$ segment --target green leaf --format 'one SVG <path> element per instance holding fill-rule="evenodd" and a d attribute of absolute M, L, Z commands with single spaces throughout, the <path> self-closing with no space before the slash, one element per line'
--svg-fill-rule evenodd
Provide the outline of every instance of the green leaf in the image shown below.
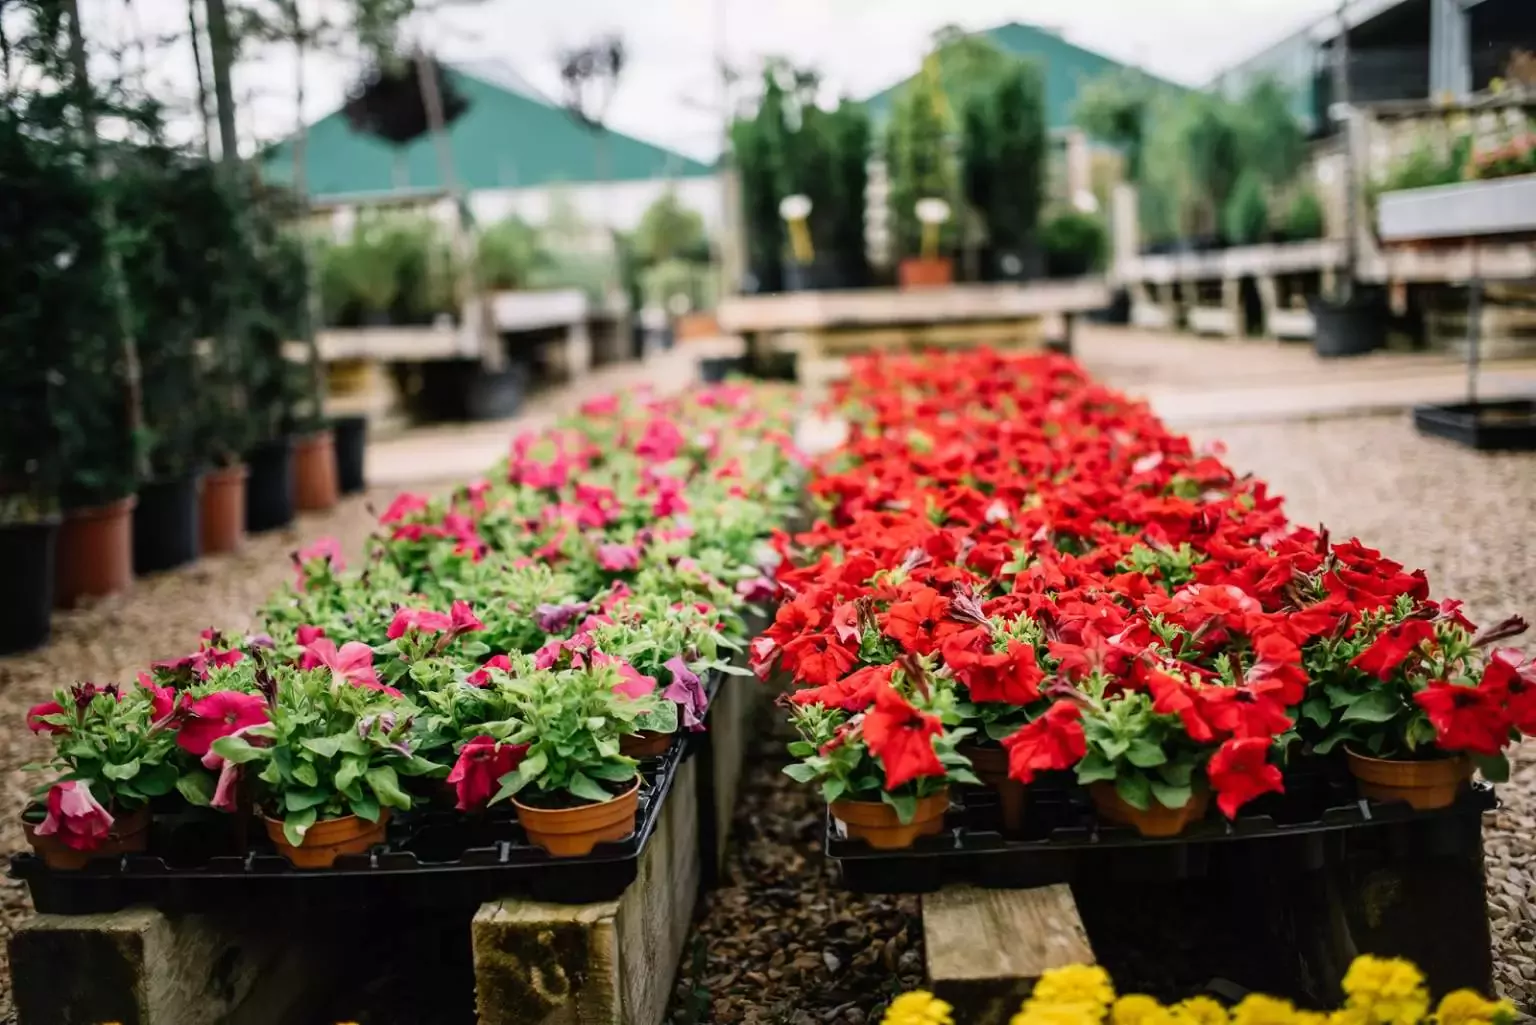
<path fill-rule="evenodd" d="M 821 788 L 824 801 L 830 804 L 842 797 L 846 791 L 846 782 L 841 779 L 832 778 L 824 781 Z"/>
<path fill-rule="evenodd" d="M 1492 756 L 1473 754 L 1473 761 L 1481 775 L 1491 783 L 1508 783 L 1510 766 L 1506 757 L 1502 753 Z"/>
<path fill-rule="evenodd" d="M 1087 785 L 1096 782 L 1113 780 L 1117 774 L 1115 767 L 1102 756 L 1099 752 L 1091 750 L 1076 766 L 1076 778 L 1080 784 Z"/>
<path fill-rule="evenodd" d="M 140 762 L 137 758 L 122 764 L 105 763 L 101 768 L 101 773 L 106 779 L 121 781 L 132 779 L 140 771 Z"/>
<path fill-rule="evenodd" d="M 1138 737 L 1132 741 L 1125 754 L 1126 760 L 1140 768 L 1152 768 L 1166 763 L 1168 759 L 1161 746 L 1142 737 Z"/>
<path fill-rule="evenodd" d="M 1117 777 L 1115 782 L 1116 792 L 1126 803 L 1139 810 L 1148 810 L 1151 802 L 1151 787 L 1148 778 L 1138 771 Z"/>
<path fill-rule="evenodd" d="M 1167 763 L 1158 767 L 1158 775 L 1165 784 L 1176 787 L 1186 787 L 1191 785 L 1191 780 L 1194 768 L 1194 762 L 1185 759 Z"/>
<path fill-rule="evenodd" d="M 1125 755 L 1131 746 L 1130 741 L 1119 737 L 1111 737 L 1104 740 L 1100 746 L 1104 756 L 1111 761 L 1117 760 Z"/>
<path fill-rule="evenodd" d="M 334 776 L 334 785 L 337 790 L 344 790 L 348 788 L 357 780 L 362 777 L 367 768 L 367 759 L 353 756 L 345 758 Z"/>
<path fill-rule="evenodd" d="M 811 783 L 818 774 L 816 769 L 802 762 L 795 762 L 784 766 L 783 773 L 799 783 Z"/>
<path fill-rule="evenodd" d="M 271 751 L 282 749 L 267 749 L 257 748 L 250 744 L 243 737 L 227 736 L 216 740 L 211 744 L 211 749 L 226 760 L 235 764 L 245 764 L 264 757 Z"/>
<path fill-rule="evenodd" d="M 200 770 L 191 770 L 176 780 L 175 788 L 190 804 L 200 807 L 209 807 L 216 792 L 216 781 L 212 775 Z"/>
<path fill-rule="evenodd" d="M 949 770 L 947 774 L 948 781 L 978 786 L 982 785 L 980 779 L 968 768 L 961 767 Z"/>
<path fill-rule="evenodd" d="M 299 812 L 317 807 L 326 803 L 332 795 L 328 792 L 321 790 L 307 790 L 305 791 L 287 791 L 284 795 L 285 808 L 290 812 Z"/>
<path fill-rule="evenodd" d="M 615 782 L 623 782 L 632 780 L 636 773 L 635 766 L 628 760 L 614 760 L 587 766 L 586 773 L 595 778 Z"/>
<path fill-rule="evenodd" d="M 1373 723 L 1388 722 L 1403 710 L 1402 702 L 1395 694 L 1384 690 L 1373 690 L 1349 703 L 1340 719 L 1345 722 L 1358 721 Z"/>
<path fill-rule="evenodd" d="M 327 758 L 335 757 L 339 753 L 344 739 L 346 735 L 335 735 L 323 737 L 307 738 L 301 741 L 301 747 Z"/>
<path fill-rule="evenodd" d="M 1355 739 L 1351 730 L 1342 729 L 1332 733 L 1315 743 L 1313 747 L 1314 752 L 1320 755 L 1325 755 L 1331 752 L 1338 744 Z"/>
<path fill-rule="evenodd" d="M 573 795 L 587 800 L 601 803 L 611 800 L 613 796 L 594 781 L 580 771 L 576 771 L 572 775 L 566 787 L 567 791 Z"/>
<path fill-rule="evenodd" d="M 1166 808 L 1174 809 L 1184 807 L 1192 797 L 1192 788 L 1188 786 L 1171 786 L 1154 779 L 1149 781 L 1152 796 Z"/>
<path fill-rule="evenodd" d="M 1332 708 L 1341 708 L 1350 704 L 1358 697 L 1359 693 L 1341 684 L 1329 683 L 1324 685 L 1323 689 L 1328 701 Z"/>
<path fill-rule="evenodd" d="M 397 775 L 393 767 L 385 765 L 373 768 L 366 772 L 365 778 L 369 786 L 382 805 L 409 811 L 412 804 L 412 798 L 400 788 Z"/>
<path fill-rule="evenodd" d="M 301 762 L 295 767 L 293 775 L 296 780 L 310 787 L 317 787 L 319 783 L 319 777 L 317 767 L 311 762 Z"/>
<path fill-rule="evenodd" d="M 911 823 L 915 815 L 917 802 L 916 796 L 908 794 L 894 794 L 881 790 L 881 800 L 890 806 L 896 811 L 899 821 L 905 824 Z"/>
<path fill-rule="evenodd" d="M 1314 696 L 1307 699 L 1301 706 L 1301 715 L 1320 727 L 1326 726 L 1331 718 L 1331 709 L 1328 700 L 1321 696 Z"/>
<path fill-rule="evenodd" d="M 178 786 L 179 774 L 174 764 L 162 763 L 157 765 L 142 767 L 134 782 L 137 789 L 147 797 L 157 797 L 169 793 Z"/>
<path fill-rule="evenodd" d="M 286 816 L 283 823 L 283 832 L 286 840 L 293 846 L 300 846 L 310 827 L 315 823 L 317 816 L 316 811 L 312 808 L 295 812 Z"/>
<path fill-rule="evenodd" d="M 381 812 L 381 807 L 377 799 L 369 793 L 358 798 L 349 800 L 348 804 L 353 814 L 370 822 L 377 822 Z"/>

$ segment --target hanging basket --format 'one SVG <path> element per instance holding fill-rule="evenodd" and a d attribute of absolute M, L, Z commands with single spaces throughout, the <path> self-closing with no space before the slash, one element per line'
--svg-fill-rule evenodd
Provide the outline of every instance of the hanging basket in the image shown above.
<path fill-rule="evenodd" d="M 426 59 L 435 78 L 442 101 L 444 125 L 450 125 L 468 110 L 469 102 L 457 91 L 445 66 L 434 59 L 414 57 L 375 66 L 354 86 L 342 111 L 353 129 L 396 145 L 405 145 L 428 133 L 432 127 L 422 92 L 419 61 Z"/>

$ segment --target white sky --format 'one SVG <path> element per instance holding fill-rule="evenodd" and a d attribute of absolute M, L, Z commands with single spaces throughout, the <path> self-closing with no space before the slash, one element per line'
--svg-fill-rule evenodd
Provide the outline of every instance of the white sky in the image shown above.
<path fill-rule="evenodd" d="M 630 60 L 609 113 L 610 126 L 706 159 L 717 152 L 721 129 L 715 55 L 719 39 L 730 65 L 749 72 L 764 55 L 780 55 L 817 68 L 834 88 L 861 97 L 914 72 L 933 30 L 951 22 L 976 30 L 1012 20 L 1052 27 L 1077 44 L 1185 84 L 1202 85 L 1221 69 L 1336 8 L 1334 0 L 964 0 L 482 0 L 415 18 L 408 32 L 451 61 L 496 62 L 512 69 L 553 99 L 561 96 L 555 58 L 560 49 L 584 44 L 603 32 L 617 32 L 626 44 Z M 88 27 L 99 40 L 178 34 L 182 41 L 147 52 L 141 64 L 150 87 L 180 95 L 190 108 L 194 80 L 185 38 L 186 0 L 82 0 Z M 273 47 L 242 64 L 236 77 L 243 138 L 272 140 L 293 131 L 295 63 L 291 51 Z M 315 57 L 305 62 L 306 114 L 313 121 L 336 107 L 360 65 L 355 58 Z M 330 0 L 300 0 L 317 10 Z"/>

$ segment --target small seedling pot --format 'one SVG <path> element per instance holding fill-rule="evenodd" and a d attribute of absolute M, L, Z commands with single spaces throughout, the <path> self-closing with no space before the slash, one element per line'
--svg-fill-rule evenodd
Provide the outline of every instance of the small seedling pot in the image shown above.
<path fill-rule="evenodd" d="M 849 838 L 862 839 L 875 849 L 899 849 L 910 847 L 919 837 L 936 835 L 943 831 L 945 815 L 949 806 L 949 793 L 947 787 L 935 794 L 918 799 L 911 822 L 903 823 L 892 806 L 881 801 L 841 800 L 831 802 L 830 811 Z"/>
<path fill-rule="evenodd" d="M 588 855 L 598 843 L 623 840 L 634 832 L 638 810 L 639 778 L 628 790 L 606 802 L 595 802 L 569 808 L 540 808 L 524 804 L 513 797 L 512 802 L 529 840 L 555 857 L 578 857 Z"/>
<path fill-rule="evenodd" d="M 282 820 L 263 818 L 267 834 L 281 854 L 297 868 L 309 869 L 330 868 L 339 856 L 364 853 L 384 840 L 386 829 L 391 813 L 390 809 L 382 809 L 376 823 L 353 815 L 317 821 L 307 832 L 301 845 L 291 845 L 284 834 Z"/>

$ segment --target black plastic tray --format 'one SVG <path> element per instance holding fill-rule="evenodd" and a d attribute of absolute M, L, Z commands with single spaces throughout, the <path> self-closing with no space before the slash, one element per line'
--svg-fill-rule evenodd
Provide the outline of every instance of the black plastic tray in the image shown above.
<path fill-rule="evenodd" d="M 1536 451 L 1536 399 L 1512 399 L 1496 401 L 1416 406 L 1413 410 L 1415 426 L 1420 433 L 1443 438 L 1477 450 L 1490 451 Z"/>
<path fill-rule="evenodd" d="M 1497 804 L 1492 787 L 1480 782 L 1466 787 L 1451 807 L 1431 812 L 1417 812 L 1405 803 L 1360 799 L 1348 777 L 1328 772 L 1309 772 L 1287 780 L 1288 794 L 1260 797 L 1231 822 L 1212 808 L 1205 818 L 1173 838 L 1143 838 L 1133 829 L 1100 821 L 1082 789 L 1063 779 L 1040 779 L 1028 789 L 1023 826 L 1016 835 L 1005 836 L 1000 828 L 996 794 L 984 789 L 956 788 L 943 832 L 898 851 L 880 851 L 859 840 L 843 838 L 829 812 L 826 821 L 826 855 L 839 864 L 844 885 L 855 892 L 923 893 L 953 882 L 995 887 L 1031 887 L 1091 878 L 1181 879 L 1202 875 L 1211 846 L 1236 841 L 1266 841 L 1289 863 L 1320 860 L 1322 839 L 1330 834 L 1395 824 L 1428 824 L 1464 815 L 1479 815 Z"/>
<path fill-rule="evenodd" d="M 385 842 L 366 854 L 341 856 L 330 869 L 298 870 L 273 849 L 260 825 L 252 822 L 241 838 L 235 817 L 195 809 L 153 819 L 149 853 L 93 860 L 80 870 L 53 870 L 32 852 L 11 855 L 10 875 L 27 882 L 37 912 L 79 914 L 113 911 L 132 905 L 147 905 L 171 912 L 201 911 L 274 901 L 340 905 L 471 905 L 520 893 L 536 900 L 572 904 L 616 899 L 637 876 L 639 858 L 655 827 L 680 765 L 700 747 L 701 734 L 679 734 L 664 755 L 642 761 L 636 831 L 623 841 L 599 843 L 588 856 L 557 859 L 529 842 L 509 804 L 477 817 L 465 816 L 448 806 L 420 808 L 391 818 Z M 705 685 L 711 699 L 719 685 L 720 674 L 711 674 Z M 156 852 L 176 850 L 174 858 Z"/>

